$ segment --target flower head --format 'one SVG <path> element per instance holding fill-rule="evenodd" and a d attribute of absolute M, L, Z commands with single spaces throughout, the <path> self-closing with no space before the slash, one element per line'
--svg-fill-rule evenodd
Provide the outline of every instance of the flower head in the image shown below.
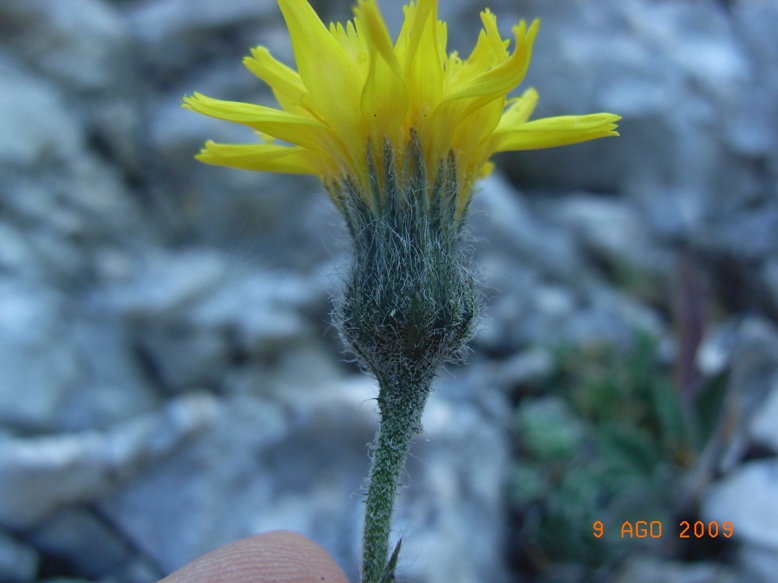
<path fill-rule="evenodd" d="M 392 579 L 400 545 L 389 559 L 389 536 L 396 487 L 412 435 L 420 430 L 421 413 L 439 364 L 459 357 L 474 330 L 479 308 L 477 288 L 462 227 L 476 178 L 490 170 L 489 158 L 497 152 L 560 146 L 616 134 L 617 115 L 605 113 L 528 121 L 539 97 L 532 88 L 512 100 L 506 95 L 521 83 L 528 69 L 539 22 L 527 26 L 523 21 L 513 28 L 513 46 L 499 35 L 496 18 L 488 9 L 481 13 L 483 29 L 471 54 L 465 59 L 447 51 L 447 25 L 437 19 L 437 0 L 419 0 L 404 7 L 405 20 L 397 39 L 393 43 L 375 0 L 358 0 L 351 23 L 324 25 L 306 0 L 277 0 L 290 32 L 297 72 L 278 61 L 263 47 L 256 47 L 243 63 L 272 89 L 281 109 L 212 99 L 196 93 L 184 100 L 187 109 L 254 128 L 266 142 L 249 146 L 207 143 L 197 158 L 207 163 L 252 170 L 319 175 L 343 215 L 354 243 L 353 263 L 335 312 L 340 335 L 378 380 L 381 423 L 367 497 L 361 581 L 372 583 Z"/>
<path fill-rule="evenodd" d="M 271 140 L 256 145 L 233 145 L 208 142 L 196 158 L 207 163 L 251 170 L 319 175 L 338 205 L 341 184 L 352 183 L 373 213 L 381 207 L 382 183 L 389 174 L 394 174 L 401 188 L 410 178 L 407 174 L 408 158 L 417 154 L 423 164 L 426 190 L 432 196 L 436 179 L 454 162 L 457 188 L 456 217 L 460 219 L 471 196 L 474 181 L 491 170 L 490 156 L 497 152 L 554 147 L 618 134 L 615 123 L 620 117 L 610 113 L 557 117 L 528 121 L 539 97 L 535 89 L 527 89 L 519 98 L 507 99 L 507 94 L 521 83 L 528 69 L 539 22 L 535 21 L 528 27 L 523 21 L 513 28 L 514 45 L 500 36 L 495 15 L 487 9 L 480 14 L 483 27 L 472 53 L 466 60 L 446 51 L 447 25 L 437 19 L 437 0 L 419 0 L 404 7 L 405 20 L 397 39 L 393 43 L 375 0 L 359 0 L 351 22 L 325 26 L 306 0 L 278 0 L 289 30 L 298 72 L 277 61 L 262 45 L 243 61 L 248 69 L 271 87 L 281 109 L 213 99 L 197 93 L 184 99 L 184 108 L 250 127 Z M 291 145 L 272 144 L 274 138 Z"/>

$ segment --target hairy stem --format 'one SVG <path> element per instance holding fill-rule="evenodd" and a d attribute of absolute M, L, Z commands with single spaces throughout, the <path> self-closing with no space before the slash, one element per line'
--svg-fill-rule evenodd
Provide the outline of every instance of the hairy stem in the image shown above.
<path fill-rule="evenodd" d="M 413 435 L 419 431 L 422 412 L 430 389 L 431 378 L 421 378 L 416 374 L 409 374 L 388 383 L 380 382 L 379 405 L 381 412 L 381 421 L 374 452 L 373 462 L 370 474 L 366 506 L 363 541 L 362 583 L 378 583 L 388 579 L 389 540 L 393 510 L 399 479 L 402 472 Z"/>

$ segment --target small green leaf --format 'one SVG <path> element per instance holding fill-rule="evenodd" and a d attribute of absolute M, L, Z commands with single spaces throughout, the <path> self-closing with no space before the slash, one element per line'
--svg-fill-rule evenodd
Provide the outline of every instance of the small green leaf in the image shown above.
<path fill-rule="evenodd" d="M 385 573 L 379 581 L 379 583 L 390 583 L 395 580 L 395 572 L 402 543 L 402 538 L 397 543 L 387 565 Z"/>

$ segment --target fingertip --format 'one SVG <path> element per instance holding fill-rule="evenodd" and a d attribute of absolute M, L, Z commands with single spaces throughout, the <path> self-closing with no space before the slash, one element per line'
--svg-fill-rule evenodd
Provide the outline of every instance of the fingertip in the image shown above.
<path fill-rule="evenodd" d="M 236 541 L 206 554 L 171 574 L 158 583 L 348 583 L 345 574 L 323 548 L 303 535 L 290 531 L 271 531 Z"/>

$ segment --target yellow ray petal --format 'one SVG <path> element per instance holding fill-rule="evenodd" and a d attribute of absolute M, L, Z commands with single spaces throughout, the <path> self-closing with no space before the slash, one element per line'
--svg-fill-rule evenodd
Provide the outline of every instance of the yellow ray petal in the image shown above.
<path fill-rule="evenodd" d="M 357 0 L 354 21 L 326 28 L 307 0 L 277 0 L 288 27 L 299 73 L 274 59 L 265 47 L 257 47 L 243 63 L 271 87 L 282 109 L 215 100 L 199 95 L 185 99 L 185 107 L 203 114 L 252 127 L 264 137 L 270 136 L 296 145 L 292 148 L 270 144 L 250 146 L 208 144 L 199 159 L 212 163 L 275 171 L 319 174 L 325 182 L 357 185 L 368 199 L 376 189 L 374 169 L 381 180 L 387 138 L 400 159 L 406 160 L 410 135 L 421 149 L 427 168 L 427 186 L 433 187 L 437 169 L 451 160 L 457 160 L 458 212 L 462 213 L 472 193 L 474 180 L 489 167 L 488 159 L 494 152 L 552 147 L 617 135 L 615 123 L 620 117 L 610 114 L 559 117 L 528 122 L 539 98 L 534 88 L 506 104 L 506 95 L 522 81 L 528 69 L 539 22 L 521 23 L 512 29 L 516 44 L 501 38 L 496 16 L 488 10 L 481 12 L 482 29 L 476 45 L 465 62 L 455 53 L 446 55 L 447 25 L 437 20 L 438 0 L 412 0 L 404 7 L 405 21 L 394 45 L 375 0 Z M 365 155 L 368 144 L 373 146 L 374 161 Z"/>
<path fill-rule="evenodd" d="M 542 119 L 522 124 L 515 128 L 502 130 L 494 134 L 493 140 L 495 152 L 546 148 L 572 144 L 604 137 L 618 136 L 616 123 L 622 117 L 609 113 L 600 113 L 581 116 L 562 116 Z"/>
<path fill-rule="evenodd" d="M 532 46 L 539 22 L 535 20 L 528 31 L 524 20 L 513 30 L 516 40 L 516 47 L 512 55 L 496 66 L 476 76 L 462 87 L 449 96 L 436 108 L 433 118 L 433 125 L 439 129 L 435 138 L 444 148 L 446 142 L 451 142 L 454 129 L 462 122 L 484 107 L 495 108 L 502 112 L 505 100 L 505 95 L 523 79 L 529 65 Z M 474 128 L 478 133 L 468 138 L 477 144 L 483 139 L 483 132 L 492 132 L 496 128 L 500 118 L 492 116 L 491 112 L 487 117 L 494 123 Z M 496 20 L 487 14 L 484 18 L 487 36 L 496 34 Z"/>
<path fill-rule="evenodd" d="M 475 46 L 466 61 L 462 64 L 461 71 L 452 78 L 452 87 L 462 87 L 478 75 L 484 73 L 497 64 L 505 61 L 508 57 L 505 45 L 508 41 L 503 41 L 497 29 L 496 16 L 487 9 L 480 14 L 483 26 Z M 452 89 L 449 94 L 453 93 Z"/>
<path fill-rule="evenodd" d="M 503 40 L 500 35 L 497 26 L 497 19 L 495 14 L 486 8 L 480 15 L 486 36 L 492 51 L 499 60 L 503 60 L 508 57 L 506 44 L 509 42 Z"/>
<path fill-rule="evenodd" d="M 519 85 L 526 74 L 531 58 L 533 44 L 539 25 L 539 21 L 535 20 L 527 31 L 526 24 L 523 20 L 518 27 L 514 27 L 513 31 L 516 39 L 516 47 L 514 52 L 508 59 L 476 77 L 452 94 L 446 97 L 446 101 L 476 97 L 488 97 L 487 101 L 491 101 L 497 95 L 505 95 L 512 89 Z M 470 112 L 479 104 L 480 100 L 476 100 L 467 108 Z"/>
<path fill-rule="evenodd" d="M 271 55 L 267 48 L 260 46 L 251 50 L 252 56 L 244 58 L 243 63 L 251 72 L 267 84 L 272 90 L 281 107 L 287 111 L 298 114 L 309 114 L 303 103 L 310 102 L 310 97 L 298 73 L 277 60 Z"/>
<path fill-rule="evenodd" d="M 434 107 L 442 99 L 443 79 L 443 66 L 440 58 L 439 31 L 437 20 L 437 0 L 419 0 L 418 6 L 409 5 L 406 18 L 411 27 L 407 45 L 402 56 L 404 74 L 407 83 L 412 106 L 417 118 L 422 118 L 431 114 Z M 423 125 L 416 122 L 417 127 Z"/>
<path fill-rule="evenodd" d="M 296 62 L 300 76 L 317 110 L 326 123 L 342 134 L 346 143 L 351 143 L 358 139 L 362 127 L 359 118 L 352 113 L 359 109 L 359 98 L 362 90 L 357 73 L 344 49 L 323 24 L 313 9 L 306 0 L 279 0 L 279 4 L 289 30 Z M 360 153 L 364 152 L 363 144 L 360 148 Z"/>
<path fill-rule="evenodd" d="M 355 12 L 359 34 L 365 38 L 370 49 L 370 69 L 361 98 L 361 110 L 368 126 L 377 158 L 380 159 L 379 152 L 383 147 L 384 139 L 389 138 L 396 148 L 404 142 L 404 133 L 403 124 L 409 104 L 408 92 L 397 57 L 394 52 L 390 37 L 386 26 L 374 0 L 360 2 Z"/>
<path fill-rule="evenodd" d="M 432 122 L 433 112 L 442 99 L 444 86 L 444 65 L 446 61 L 441 59 L 441 43 L 446 32 L 437 21 L 437 0 L 419 0 L 417 5 L 411 3 L 405 8 L 406 19 L 395 49 L 403 68 L 410 104 L 405 123 L 416 130 L 426 163 L 428 168 L 437 168 L 439 163 L 447 158 L 448 148 L 440 149 L 441 141 L 435 138 L 436 129 Z"/>
<path fill-rule="evenodd" d="M 491 175 L 495 167 L 495 163 L 488 161 L 482 165 L 478 172 L 477 178 L 481 179 L 485 178 Z"/>
<path fill-rule="evenodd" d="M 363 34 L 358 34 L 353 21 L 348 21 L 345 26 L 341 23 L 331 23 L 329 27 L 330 34 L 337 40 L 350 60 L 353 67 L 357 74 L 359 85 L 363 83 L 367 76 L 369 64 L 369 50 Z"/>
<path fill-rule="evenodd" d="M 395 50 L 403 66 L 404 71 L 408 71 L 415 56 L 428 20 L 436 20 L 437 8 L 437 0 L 420 0 L 416 3 L 412 2 L 403 7 L 405 19 L 396 43 Z"/>
<path fill-rule="evenodd" d="M 529 88 L 519 97 L 510 100 L 510 105 L 503 114 L 501 119 L 495 131 L 497 132 L 504 131 L 508 131 L 527 121 L 536 107 L 539 97 L 537 91 L 533 88 Z"/>
<path fill-rule="evenodd" d="M 271 145 L 244 145 L 222 144 L 207 141 L 204 147 L 195 159 L 208 164 L 257 171 L 298 174 L 326 175 L 329 169 L 325 158 L 300 147 L 290 147 Z"/>
<path fill-rule="evenodd" d="M 361 38 L 366 38 L 366 44 L 371 51 L 377 51 L 386 63 L 398 77 L 402 77 L 403 73 L 392 44 L 391 39 L 384 20 L 379 10 L 375 0 L 359 0 L 358 5 L 354 10 L 358 27 L 362 26 L 359 32 Z"/>
<path fill-rule="evenodd" d="M 474 154 L 489 140 L 500 121 L 504 105 L 504 99 L 497 99 L 474 112 L 462 120 L 455 126 L 451 142 L 458 156 L 463 158 L 462 167 L 472 164 L 476 164 L 480 166 L 481 162 Z"/>
<path fill-rule="evenodd" d="M 342 148 L 336 135 L 327 126 L 316 120 L 277 109 L 251 104 L 213 99 L 196 92 L 193 97 L 185 97 L 183 107 L 208 116 L 244 125 L 282 140 L 305 147 L 335 154 L 341 153 Z"/>
<path fill-rule="evenodd" d="M 465 186 L 457 198 L 459 211 L 463 211 L 472 193 L 472 185 L 478 175 L 479 170 L 487 160 L 492 153 L 490 149 L 492 132 L 499 122 L 503 109 L 504 99 L 501 98 L 479 109 L 460 123 L 453 134 L 452 145 L 457 157 L 457 178 L 459 183 Z"/>

